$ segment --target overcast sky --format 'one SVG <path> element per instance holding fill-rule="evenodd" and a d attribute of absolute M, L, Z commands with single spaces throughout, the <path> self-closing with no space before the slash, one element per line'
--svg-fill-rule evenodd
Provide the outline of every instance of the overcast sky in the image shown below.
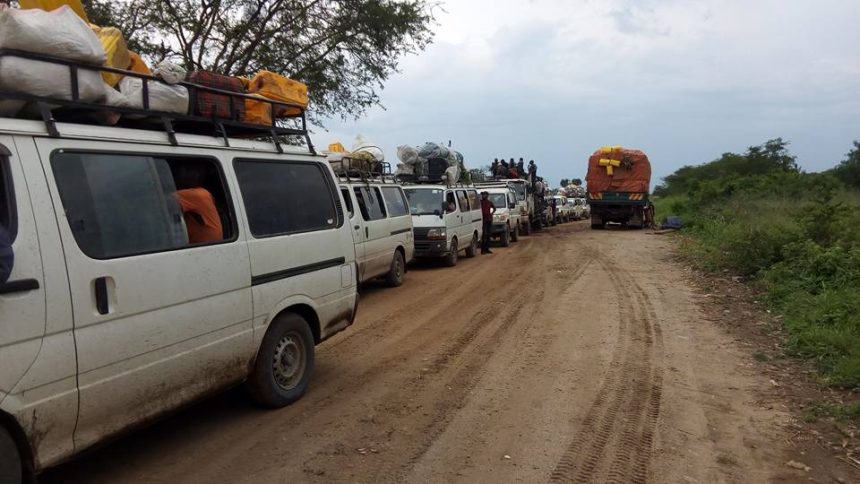
<path fill-rule="evenodd" d="M 357 121 L 329 121 L 328 132 L 318 130 L 313 140 L 320 146 L 339 139 L 348 149 L 359 132 L 384 149 L 387 160 L 396 163 L 396 145 L 449 140 L 464 154 L 469 168 L 486 165 L 496 157 L 533 159 L 555 187 L 561 178 L 584 177 L 586 160 L 597 147 L 608 144 L 643 149 L 654 164 L 654 183 L 681 166 L 709 161 L 728 151 L 739 152 L 772 138 L 784 137 L 805 171 L 819 171 L 840 162 L 860 133 L 860 0 L 448 0 L 437 14 L 436 40 L 425 52 L 402 59 L 401 72 L 391 78 L 381 93 L 384 108 L 374 108 Z"/>

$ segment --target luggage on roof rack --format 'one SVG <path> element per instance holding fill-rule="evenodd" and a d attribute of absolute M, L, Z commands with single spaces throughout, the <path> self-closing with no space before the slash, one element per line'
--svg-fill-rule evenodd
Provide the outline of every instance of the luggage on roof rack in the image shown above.
<path fill-rule="evenodd" d="M 9 65 L 8 60 L 20 60 L 33 62 L 67 74 L 68 86 L 63 86 L 63 92 L 68 92 L 68 97 L 29 91 L 26 83 L 12 86 L 0 83 L 0 106 L 24 104 L 26 109 L 16 109 L 16 113 L 23 113 L 29 117 L 40 117 L 45 123 L 48 134 L 53 137 L 61 136 L 56 125 L 58 121 L 93 123 L 93 117 L 111 113 L 121 115 L 116 125 L 132 128 L 165 131 L 170 143 L 177 146 L 176 133 L 200 134 L 223 138 L 225 145 L 229 147 L 229 138 L 269 139 L 273 142 L 277 151 L 282 152 L 281 142 L 283 137 L 295 136 L 302 137 L 311 153 L 316 153 L 309 136 L 304 106 L 216 88 L 183 81 L 178 84 L 189 91 L 191 106 L 196 105 L 200 96 L 222 96 L 233 102 L 227 104 L 244 107 L 247 100 L 266 104 L 270 113 L 290 113 L 287 119 L 293 119 L 296 127 L 286 127 L 278 124 L 275 115 L 271 117 L 273 123 L 267 125 L 250 123 L 238 117 L 226 119 L 152 109 L 152 94 L 149 90 L 154 86 L 168 86 L 157 78 L 141 73 L 24 51 L 0 48 L 0 66 Z M 101 82 L 102 73 L 110 73 L 141 80 L 139 104 L 109 105 L 104 103 L 106 96 L 89 96 L 83 89 L 91 89 L 87 80 L 95 75 Z M 104 85 L 104 89 L 113 89 Z"/>

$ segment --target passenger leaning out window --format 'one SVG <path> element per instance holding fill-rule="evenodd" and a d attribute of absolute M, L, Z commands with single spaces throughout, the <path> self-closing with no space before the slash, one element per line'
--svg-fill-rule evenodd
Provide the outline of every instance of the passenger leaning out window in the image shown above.
<path fill-rule="evenodd" d="M 177 196 L 179 200 L 188 232 L 189 243 L 196 244 L 223 240 L 223 230 L 219 214 L 212 194 L 204 187 L 208 166 L 203 162 L 184 162 L 177 168 Z"/>

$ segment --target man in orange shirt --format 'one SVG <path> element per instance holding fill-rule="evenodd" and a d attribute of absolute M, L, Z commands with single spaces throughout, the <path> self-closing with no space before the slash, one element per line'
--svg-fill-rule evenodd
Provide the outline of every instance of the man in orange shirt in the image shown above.
<path fill-rule="evenodd" d="M 184 163 L 178 168 L 177 179 L 180 188 L 176 192 L 184 217 L 190 244 L 198 244 L 219 241 L 223 240 L 223 230 L 214 199 L 210 192 L 202 186 L 205 178 L 206 166 L 201 163 Z"/>

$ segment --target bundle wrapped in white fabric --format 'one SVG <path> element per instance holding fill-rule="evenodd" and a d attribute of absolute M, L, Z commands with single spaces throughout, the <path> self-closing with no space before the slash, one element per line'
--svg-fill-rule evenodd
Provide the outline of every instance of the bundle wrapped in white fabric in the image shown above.
<path fill-rule="evenodd" d="M 368 141 L 361 135 L 359 133 L 354 142 L 352 148 L 352 153 L 360 153 L 364 152 L 370 154 L 373 159 L 378 162 L 384 162 L 384 153 L 379 147 Z"/>
<path fill-rule="evenodd" d="M 71 73 L 67 66 L 16 57 L 2 57 L 0 61 L 0 90 L 17 91 L 34 95 L 68 100 L 72 100 Z M 78 68 L 78 92 L 80 101 L 89 102 L 102 102 L 106 95 L 103 80 L 98 71 Z"/>
<path fill-rule="evenodd" d="M 180 85 L 170 85 L 159 81 L 149 80 L 148 86 L 149 110 L 182 114 L 187 114 L 189 106 L 189 94 L 187 89 Z M 119 86 L 120 91 L 128 101 L 128 107 L 143 109 L 143 79 L 127 76 L 120 81 Z"/>
<path fill-rule="evenodd" d="M 14 49 L 67 59 L 91 64 L 102 65 L 107 58 L 104 49 L 95 32 L 67 5 L 63 6 L 50 12 L 38 9 L 28 9 L 24 10 L 8 8 L 0 10 L 0 48 Z"/>
<path fill-rule="evenodd" d="M 38 9 L 23 10 L 8 8 L 0 8 L 0 48 L 21 50 L 100 66 L 105 62 L 106 56 L 103 46 L 94 32 L 69 6 L 65 5 L 50 12 Z M 40 96 L 72 100 L 71 77 L 70 69 L 66 66 L 11 56 L 0 58 L 0 89 L 25 93 Z M 99 72 L 85 69 L 78 69 L 78 88 L 79 100 L 87 102 L 102 102 L 106 94 Z M 0 115 L 14 115 L 23 106 L 23 102 L 9 100 L 0 104 Z"/>

